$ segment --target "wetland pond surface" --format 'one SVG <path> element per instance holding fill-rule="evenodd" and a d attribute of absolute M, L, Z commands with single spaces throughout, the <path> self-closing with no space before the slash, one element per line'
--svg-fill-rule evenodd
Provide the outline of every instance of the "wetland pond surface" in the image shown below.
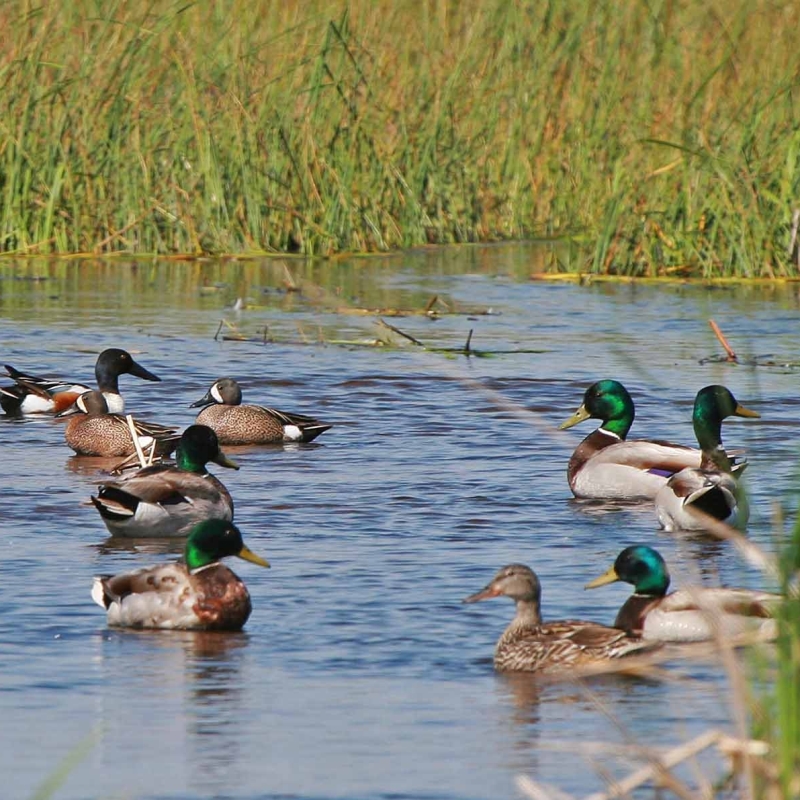
<path fill-rule="evenodd" d="M 628 386 L 639 412 L 631 435 L 692 443 L 691 406 L 701 386 L 721 382 L 763 418 L 726 423 L 725 443 L 749 453 L 750 538 L 771 550 L 773 501 L 787 498 L 794 485 L 800 408 L 796 374 L 789 369 L 700 362 L 721 351 L 706 322 L 713 316 L 742 354 L 774 353 L 777 361 L 797 359 L 798 302 L 795 289 L 725 289 L 680 285 L 576 285 L 530 280 L 541 253 L 531 246 L 443 249 L 370 260 L 201 263 L 48 262 L 0 265 L 0 350 L 3 362 L 27 371 L 93 381 L 94 358 L 103 347 L 124 347 L 162 383 L 121 378 L 128 412 L 181 428 L 194 420 L 193 402 L 221 375 L 239 379 L 247 401 L 318 417 L 335 425 L 312 446 L 225 448 L 242 465 L 239 472 L 214 469 L 235 497 L 236 519 L 250 547 L 273 564 L 269 571 L 232 559 L 253 596 L 254 614 L 239 635 L 111 630 L 89 596 L 92 577 L 176 557 L 180 543 L 112 541 L 89 500 L 102 464 L 73 456 L 53 418 L 0 419 L 4 480 L 0 501 L 0 543 L 2 547 L 0 697 L 2 798 L 31 798 L 49 777 L 56 782 L 53 798 L 454 798 L 518 798 L 515 778 L 523 774 L 577 795 L 602 789 L 607 776 L 623 776 L 633 765 L 615 751 L 632 743 L 666 748 L 714 726 L 733 731 L 729 681 L 713 659 L 670 664 L 668 681 L 609 677 L 578 684 L 499 676 L 491 668 L 492 647 L 514 611 L 507 598 L 465 607 L 460 600 L 484 586 L 501 565 L 519 561 L 534 566 L 542 581 L 544 618 L 587 618 L 611 624 L 630 587 L 620 584 L 587 593 L 582 588 L 631 543 L 648 542 L 665 554 L 676 587 L 694 582 L 772 588 L 726 544 L 658 532 L 652 507 L 618 508 L 573 501 L 564 476 L 568 457 L 594 423 L 558 432 L 592 381 L 612 376 Z M 470 346 L 492 357 L 424 350 L 378 323 L 365 309 L 422 311 L 429 303 L 440 315 L 384 316 L 386 321 L 434 349 Z M 713 778 L 723 765 L 700 759 Z"/>

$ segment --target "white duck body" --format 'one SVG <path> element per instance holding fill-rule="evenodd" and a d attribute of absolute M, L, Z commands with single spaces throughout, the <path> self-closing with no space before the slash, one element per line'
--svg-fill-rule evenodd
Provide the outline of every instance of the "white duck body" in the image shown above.
<path fill-rule="evenodd" d="M 655 506 L 659 524 L 667 531 L 685 530 L 690 531 L 707 529 L 706 516 L 736 528 L 744 528 L 749 518 L 749 508 L 738 481 L 729 473 L 718 471 L 698 469 L 684 469 L 670 478 L 655 496 Z M 694 513 L 695 508 L 700 513 Z"/>
<path fill-rule="evenodd" d="M 628 597 L 616 616 L 614 626 L 633 636 L 641 636 L 646 640 L 666 642 L 694 642 L 713 639 L 720 635 L 728 639 L 747 633 L 754 633 L 764 637 L 773 637 L 776 632 L 775 622 L 772 618 L 783 598 L 779 595 L 767 592 L 736 588 L 687 588 L 667 593 L 671 579 L 665 561 L 657 551 L 646 545 L 633 545 L 622 550 L 610 569 L 586 585 L 589 590 L 617 581 L 623 581 L 634 585 L 634 593 Z"/>
<path fill-rule="evenodd" d="M 677 590 L 663 597 L 659 603 L 648 611 L 642 619 L 641 636 L 647 640 L 667 642 L 694 642 L 710 640 L 721 636 L 728 640 L 750 634 L 773 639 L 777 632 L 775 619 L 765 615 L 774 611 L 781 599 L 779 595 L 751 590 L 726 588 L 698 588 Z M 617 619 L 621 618 L 626 610 L 624 605 Z M 643 597 L 635 594 L 628 601 Z"/>
<path fill-rule="evenodd" d="M 671 475 L 686 468 L 699 467 L 701 462 L 701 450 L 655 440 L 623 440 L 615 433 L 599 428 L 587 437 L 576 449 L 568 464 L 568 481 L 573 494 L 579 498 L 611 499 L 616 500 L 651 499 L 666 485 Z"/>

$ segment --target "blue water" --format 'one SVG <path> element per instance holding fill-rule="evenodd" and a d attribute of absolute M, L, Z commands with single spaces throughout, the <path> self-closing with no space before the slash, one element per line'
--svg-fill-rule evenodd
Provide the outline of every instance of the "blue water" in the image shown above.
<path fill-rule="evenodd" d="M 112 541 L 89 499 L 102 464 L 71 455 L 58 420 L 0 418 L 5 485 L 0 496 L 0 646 L 0 771 L 4 798 L 28 798 L 65 764 L 54 798 L 478 798 L 519 797 L 514 778 L 522 774 L 578 795 L 603 788 L 605 775 L 622 776 L 633 766 L 612 751 L 628 742 L 668 748 L 712 726 L 732 731 L 729 681 L 712 658 L 669 663 L 669 680 L 606 678 L 579 685 L 494 675 L 492 647 L 513 613 L 506 599 L 462 607 L 460 600 L 483 586 L 500 566 L 513 561 L 531 564 L 541 577 L 545 618 L 583 617 L 609 623 L 629 591 L 623 584 L 585 593 L 581 586 L 607 568 L 624 545 L 647 541 L 664 553 L 677 586 L 695 582 L 773 588 L 727 544 L 660 533 L 649 506 L 622 510 L 573 501 L 565 481 L 566 460 L 591 424 L 560 433 L 556 426 L 576 409 L 588 384 L 606 376 L 623 381 L 638 403 L 634 433 L 692 444 L 691 405 L 698 387 L 723 382 L 763 419 L 726 422 L 725 443 L 749 451 L 750 539 L 773 549 L 773 502 L 783 500 L 793 520 L 798 431 L 797 377 L 793 370 L 699 362 L 721 351 L 706 323 L 713 316 L 743 355 L 773 353 L 780 361 L 796 358 L 797 297 L 789 291 L 555 284 L 529 280 L 536 250 L 494 247 L 409 254 L 386 260 L 300 266 L 287 261 L 302 291 L 286 292 L 284 263 L 7 265 L 0 269 L 0 349 L 3 364 L 91 381 L 95 355 L 106 346 L 125 347 L 163 383 L 121 378 L 129 411 L 143 418 L 184 427 L 195 418 L 189 407 L 218 376 L 235 376 L 248 400 L 335 423 L 312 447 L 229 448 L 242 470 L 216 470 L 236 501 L 236 519 L 251 549 L 271 560 L 269 571 L 239 561 L 230 564 L 249 586 L 255 611 L 242 634 L 111 631 L 88 595 L 92 577 L 174 558 L 177 543 Z M 461 348 L 472 328 L 472 347 L 498 354 L 483 358 L 426 351 L 395 335 L 397 348 L 367 346 L 388 333 L 356 308 L 420 310 L 433 295 L 473 315 L 387 317 L 387 321 L 431 347 Z M 213 339 L 223 317 L 251 342 Z M 700 761 L 713 777 L 723 766 L 708 757 Z M 225 308 L 245 297 L 245 310 Z"/>

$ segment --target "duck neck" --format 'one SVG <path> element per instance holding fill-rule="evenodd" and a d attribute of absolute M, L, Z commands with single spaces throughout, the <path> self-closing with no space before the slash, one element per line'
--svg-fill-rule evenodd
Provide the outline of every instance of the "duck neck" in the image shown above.
<path fill-rule="evenodd" d="M 103 367 L 96 367 L 95 374 L 98 389 L 105 394 L 120 395 L 118 380 L 119 376 L 115 373 Z"/>
<path fill-rule="evenodd" d="M 620 609 L 614 623 L 614 627 L 624 630 L 631 635 L 641 635 L 643 631 L 645 618 L 650 610 L 659 603 L 661 597 L 648 594 L 641 594 L 635 593 L 629 597 Z"/>
<path fill-rule="evenodd" d="M 722 418 L 715 410 L 711 410 L 701 407 L 696 407 L 693 416 L 693 428 L 702 453 L 701 460 L 701 469 L 714 470 L 719 470 L 727 472 L 731 472 L 731 464 L 722 444 L 721 435 Z"/>
<path fill-rule="evenodd" d="M 693 414 L 693 426 L 696 437 L 702 451 L 710 453 L 722 449 L 721 431 L 722 419 L 718 412 L 714 409 L 708 409 L 707 407 L 696 404 Z"/>
<path fill-rule="evenodd" d="M 616 399 L 613 415 L 602 422 L 601 429 L 617 436 L 622 440 L 626 439 L 635 418 L 635 412 L 633 403 L 630 397 L 620 397 Z"/>
<path fill-rule="evenodd" d="M 206 464 L 193 458 L 179 445 L 176 451 L 176 463 L 179 469 L 190 472 L 202 475 L 207 474 Z"/>
<path fill-rule="evenodd" d="M 701 458 L 701 470 L 720 471 L 730 473 L 732 472 L 732 466 L 729 458 L 721 443 L 715 449 L 709 450 L 703 448 Z"/>
<path fill-rule="evenodd" d="M 536 628 L 541 624 L 540 608 L 538 600 L 528 600 L 522 599 L 516 601 L 516 614 L 508 629 Z"/>
<path fill-rule="evenodd" d="M 518 640 L 523 639 L 532 631 L 536 630 L 541 624 L 539 605 L 538 601 L 524 600 L 517 600 L 515 616 L 503 633 L 497 643 L 495 650 L 495 657 L 507 648 L 512 647 Z"/>

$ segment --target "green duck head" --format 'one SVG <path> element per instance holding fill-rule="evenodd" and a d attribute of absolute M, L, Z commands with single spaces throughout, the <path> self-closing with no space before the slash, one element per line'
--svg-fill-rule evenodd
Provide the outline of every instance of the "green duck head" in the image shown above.
<path fill-rule="evenodd" d="M 185 549 L 185 559 L 188 569 L 193 571 L 218 561 L 227 556 L 235 556 L 264 567 L 270 567 L 268 562 L 251 551 L 243 542 L 241 532 L 233 523 L 217 519 L 210 519 L 197 524 L 190 532 Z"/>
<path fill-rule="evenodd" d="M 622 384 L 614 380 L 603 380 L 593 384 L 586 390 L 582 404 L 574 414 L 560 425 L 560 429 L 567 429 L 588 418 L 593 418 L 601 420 L 603 429 L 617 435 L 624 441 L 634 420 L 635 413 L 633 402 L 628 392 Z"/>
<path fill-rule="evenodd" d="M 589 589 L 594 588 L 618 581 L 626 582 L 633 585 L 635 593 L 640 594 L 660 597 L 665 595 L 670 583 L 670 576 L 665 562 L 661 555 L 651 547 L 643 545 L 629 546 L 619 554 L 613 565 L 606 573 L 587 584 L 585 588 Z"/>
<path fill-rule="evenodd" d="M 211 461 L 224 467 L 239 469 L 238 465 L 224 454 L 220 448 L 216 433 L 206 425 L 191 425 L 182 433 L 181 438 L 176 450 L 176 461 L 179 468 L 188 471 L 198 473 L 204 473 L 206 464 Z"/>
<path fill-rule="evenodd" d="M 711 385 L 700 390 L 696 396 L 693 413 L 693 427 L 705 461 L 725 471 L 730 471 L 730 462 L 722 447 L 721 432 L 722 421 L 729 416 L 757 418 L 761 415 L 739 404 L 733 395 L 726 387 L 719 385 Z"/>

